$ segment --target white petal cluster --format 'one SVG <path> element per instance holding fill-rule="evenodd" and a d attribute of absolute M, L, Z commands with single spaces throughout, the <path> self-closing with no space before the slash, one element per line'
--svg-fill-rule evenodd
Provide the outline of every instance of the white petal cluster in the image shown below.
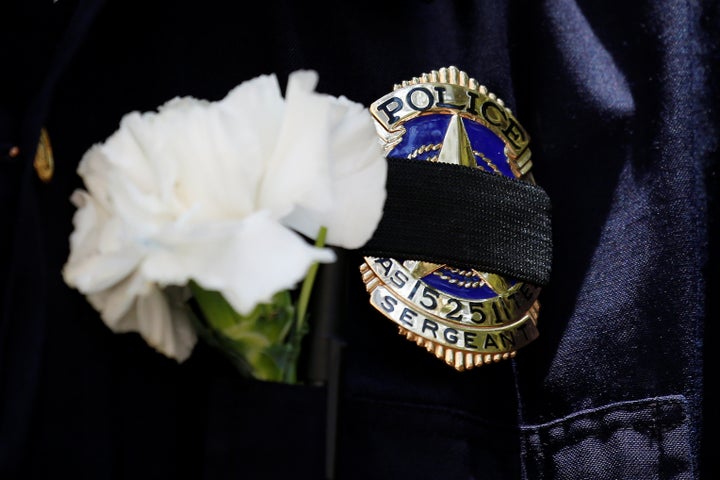
<path fill-rule="evenodd" d="M 387 167 L 370 114 L 360 103 L 314 92 L 318 77 L 314 71 L 297 71 L 290 75 L 284 99 L 275 75 L 263 75 L 236 86 L 223 100 L 212 102 L 188 97 L 172 99 L 154 112 L 126 114 L 115 134 L 87 151 L 77 168 L 86 188 L 75 191 L 71 199 L 77 208 L 70 243 L 70 256 L 62 272 L 66 283 L 84 293 L 109 327 L 117 332 L 138 331 L 155 349 L 181 362 L 188 357 L 197 340 L 184 306 L 188 282 L 192 279 L 206 289 L 219 291 L 239 313 L 249 313 L 256 304 L 269 301 L 274 293 L 297 286 L 313 262 L 334 262 L 333 250 L 316 248 L 302 234 L 313 239 L 322 225 L 328 228 L 327 244 L 352 249 L 362 246 L 372 235 L 382 215 Z"/>

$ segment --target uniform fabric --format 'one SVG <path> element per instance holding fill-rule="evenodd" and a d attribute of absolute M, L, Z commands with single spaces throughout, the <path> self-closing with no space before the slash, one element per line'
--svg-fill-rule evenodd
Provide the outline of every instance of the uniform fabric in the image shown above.
<path fill-rule="evenodd" d="M 93 0 L 16 0 L 0 5 L 0 353 L 0 479 L 64 478 L 95 479 L 196 478 L 326 478 L 327 456 L 333 457 L 335 479 L 713 479 L 708 442 L 717 416 L 710 387 L 717 302 L 717 164 L 720 12 L 716 1 L 479 1 L 361 2 L 324 7 L 312 3 L 268 0 L 262 2 Z M 125 112 L 151 110 L 178 94 L 218 100 L 236 84 L 273 71 L 283 83 L 291 71 L 306 68 L 319 71 L 318 91 L 369 104 L 401 81 L 449 65 L 458 66 L 504 100 L 530 135 L 534 176 L 552 201 L 553 259 L 550 282 L 541 292 L 540 336 L 511 360 L 458 373 L 398 334 L 394 325 L 371 307 L 359 274 L 362 251 L 342 252 L 342 265 L 316 294 L 317 309 L 332 302 L 341 349 L 336 440 L 326 449 L 327 385 L 289 386 L 241 379 L 218 353 L 201 344 L 182 365 L 153 351 L 135 334 L 113 335 L 82 295 L 66 286 L 59 273 L 67 258 L 73 208 L 68 197 L 82 183 L 74 171 L 84 151 L 114 132 Z M 56 175 L 48 185 L 37 180 L 31 164 L 41 125 L 48 129 L 55 153 Z M 20 147 L 20 156 L 7 155 L 13 145 Z"/>

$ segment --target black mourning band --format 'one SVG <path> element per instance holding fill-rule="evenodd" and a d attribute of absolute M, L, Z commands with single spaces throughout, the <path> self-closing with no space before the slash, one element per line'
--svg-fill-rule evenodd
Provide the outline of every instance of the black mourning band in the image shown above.
<path fill-rule="evenodd" d="M 373 236 L 362 249 L 364 255 L 419 260 L 494 273 L 541 286 L 547 284 L 550 274 L 552 254 L 551 206 L 548 194 L 539 186 L 501 175 L 488 173 L 480 169 L 445 163 L 388 158 L 387 195 L 383 216 Z"/>

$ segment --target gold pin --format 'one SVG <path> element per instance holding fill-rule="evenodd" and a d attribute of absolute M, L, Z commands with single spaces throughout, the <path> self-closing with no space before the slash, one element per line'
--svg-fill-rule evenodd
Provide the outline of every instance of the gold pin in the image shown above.
<path fill-rule="evenodd" d="M 54 158 L 49 136 L 46 129 L 42 128 L 40 133 L 40 137 L 33 165 L 40 180 L 47 184 L 52 179 L 54 172 Z"/>

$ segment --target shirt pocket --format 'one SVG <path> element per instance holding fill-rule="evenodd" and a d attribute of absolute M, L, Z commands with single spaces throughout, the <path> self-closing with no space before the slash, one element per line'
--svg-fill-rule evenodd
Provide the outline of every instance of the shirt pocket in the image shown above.
<path fill-rule="evenodd" d="M 695 469 L 691 438 L 691 429 L 687 400 L 682 396 L 665 396 L 616 403 L 576 412 L 571 415 L 540 425 L 526 425 L 521 428 L 521 439 L 524 466 L 523 478 L 537 480 L 545 479 L 640 480 L 670 479 L 675 480 L 690 480 L 695 478 Z"/>

